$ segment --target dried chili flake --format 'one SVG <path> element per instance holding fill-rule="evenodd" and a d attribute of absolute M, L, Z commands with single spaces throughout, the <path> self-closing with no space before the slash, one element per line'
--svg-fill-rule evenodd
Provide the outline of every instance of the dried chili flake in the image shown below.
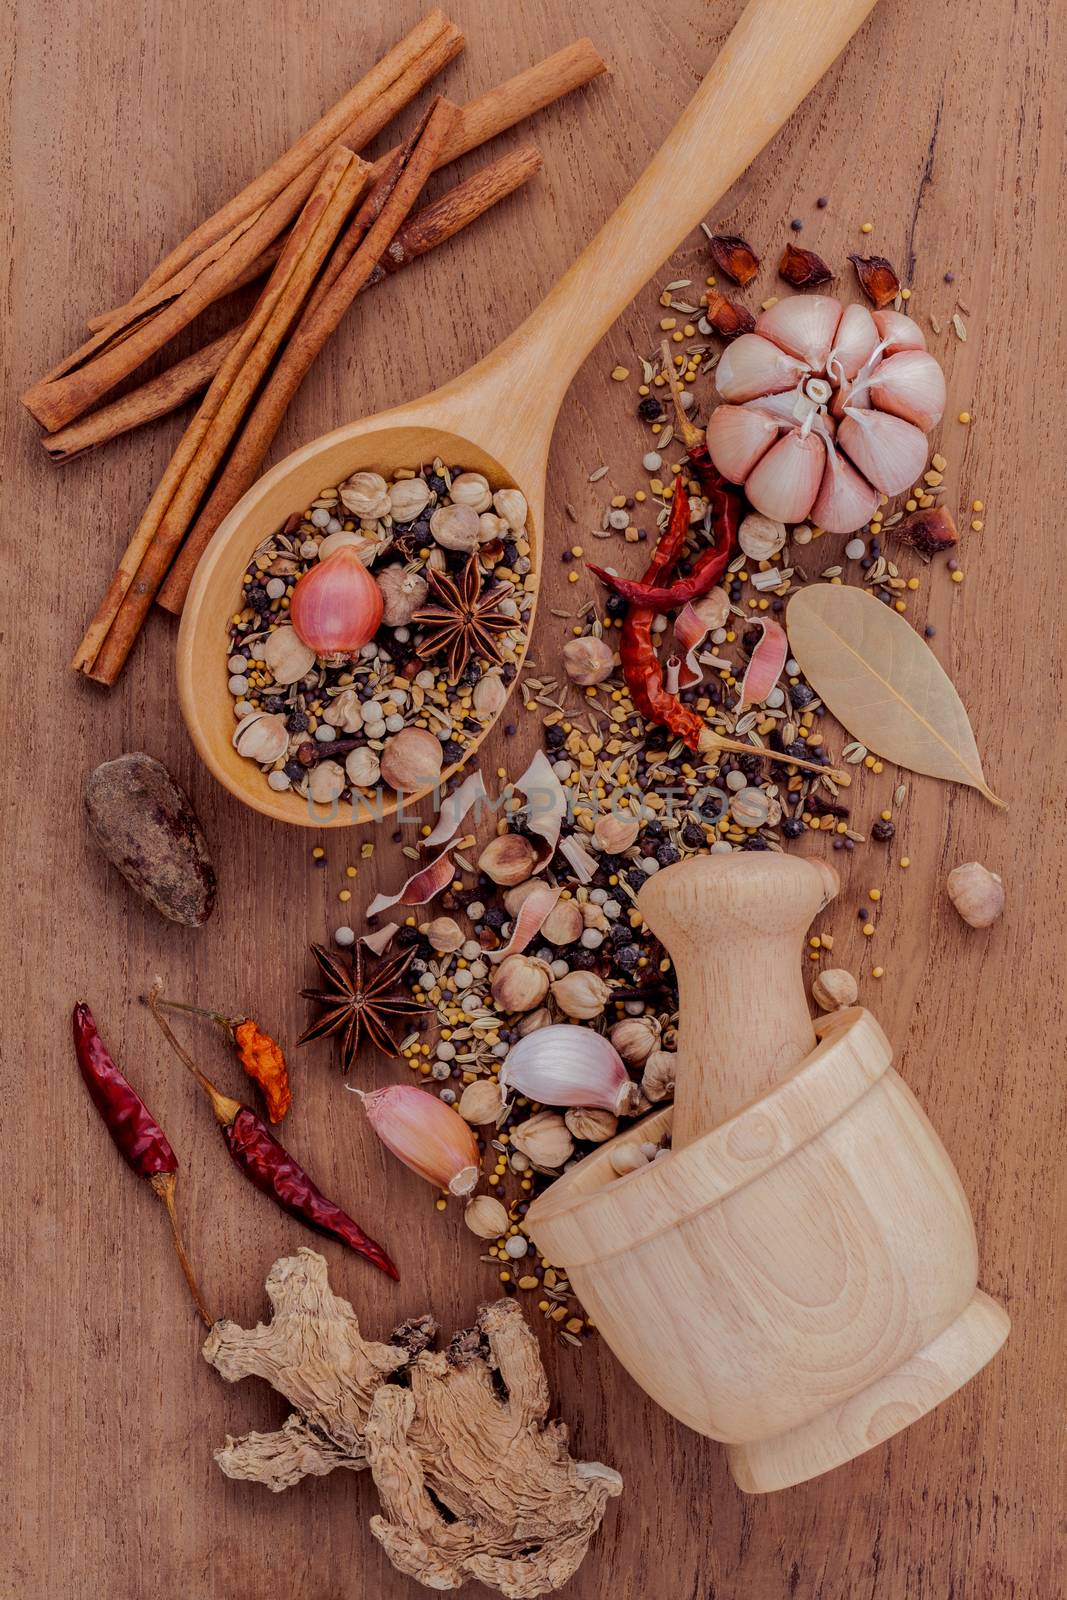
<path fill-rule="evenodd" d="M 850 254 L 849 259 L 853 263 L 861 288 L 877 309 L 882 309 L 891 303 L 900 291 L 899 278 L 892 264 L 885 258 L 878 256 L 863 257 L 857 254 Z"/>
<path fill-rule="evenodd" d="M 709 290 L 705 297 L 707 319 L 713 329 L 726 339 L 731 339 L 753 330 L 755 326 L 755 318 L 747 308 L 735 302 L 730 301 L 714 290 Z"/>
<path fill-rule="evenodd" d="M 760 259 L 746 240 L 738 236 L 712 235 L 710 239 L 710 250 L 716 268 L 733 282 L 741 286 L 747 285 L 756 275 L 760 266 Z"/>
<path fill-rule="evenodd" d="M 944 506 L 937 506 L 915 511 L 893 527 L 892 534 L 904 543 L 911 546 L 928 559 L 943 551 L 950 549 L 958 543 L 958 532 L 950 510 Z"/>
<path fill-rule="evenodd" d="M 253 1019 L 245 1019 L 233 1027 L 233 1039 L 238 1059 L 246 1074 L 257 1083 L 263 1095 L 270 1122 L 276 1124 L 282 1120 L 292 1104 L 292 1093 L 285 1059 L 282 1049 L 273 1038 L 263 1031 Z"/>
<path fill-rule="evenodd" d="M 833 273 L 823 259 L 812 251 L 798 247 L 790 241 L 786 246 L 778 268 L 779 276 L 794 287 L 807 287 L 820 285 L 832 280 Z"/>

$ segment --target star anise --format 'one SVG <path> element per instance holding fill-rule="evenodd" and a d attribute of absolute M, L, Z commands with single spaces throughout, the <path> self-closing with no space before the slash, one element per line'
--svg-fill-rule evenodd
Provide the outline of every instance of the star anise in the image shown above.
<path fill-rule="evenodd" d="M 356 943 L 353 960 L 349 962 L 320 945 L 312 945 L 312 952 L 327 984 L 324 990 L 306 989 L 301 991 L 303 996 L 326 1008 L 324 1014 L 304 1031 L 297 1043 L 301 1045 L 342 1031 L 342 1070 L 345 1075 L 352 1069 L 364 1031 L 375 1046 L 389 1056 L 396 1057 L 401 1053 L 392 1026 L 395 1022 L 426 1014 L 430 1008 L 397 991 L 397 982 L 413 958 L 414 948 L 378 964 L 372 972 L 368 972 L 362 944 Z"/>
<path fill-rule="evenodd" d="M 495 585 L 483 592 L 477 556 L 472 554 L 458 578 L 428 568 L 424 573 L 439 604 L 415 611 L 412 621 L 427 625 L 427 630 L 414 648 L 422 659 L 448 648 L 448 675 L 452 684 L 458 681 L 468 661 L 472 649 L 485 659 L 499 665 L 503 659 L 494 636 L 517 627 L 517 618 L 502 610 L 499 603 L 507 593 L 504 585 Z"/>

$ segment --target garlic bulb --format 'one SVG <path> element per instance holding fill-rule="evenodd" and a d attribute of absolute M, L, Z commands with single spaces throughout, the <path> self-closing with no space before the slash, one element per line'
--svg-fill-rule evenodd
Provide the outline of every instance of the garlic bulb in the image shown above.
<path fill-rule="evenodd" d="M 346 509 L 361 518 L 376 519 L 386 515 L 390 508 L 390 492 L 385 480 L 380 474 L 372 471 L 364 471 L 357 473 L 341 484 L 338 491 L 342 503 Z"/>
<path fill-rule="evenodd" d="M 632 1066 L 641 1066 L 658 1047 L 662 1034 L 662 1028 L 654 1016 L 644 1016 L 620 1020 L 610 1029 L 609 1037 L 612 1045 L 619 1053 L 623 1061 Z"/>
<path fill-rule="evenodd" d="M 564 668 L 571 681 L 583 687 L 601 683 L 611 676 L 615 666 L 615 654 L 603 639 L 591 635 L 565 641 L 561 652 Z"/>
<path fill-rule="evenodd" d="M 846 969 L 830 968 L 817 974 L 812 987 L 812 996 L 821 1011 L 828 1012 L 855 1004 L 858 996 L 858 987 L 855 977 Z"/>
<path fill-rule="evenodd" d="M 648 1101 L 656 1103 L 673 1095 L 676 1075 L 676 1052 L 656 1049 L 650 1054 L 645 1063 L 640 1085 L 641 1092 Z"/>
<path fill-rule="evenodd" d="M 479 525 L 478 514 L 468 505 L 455 503 L 437 507 L 430 520 L 430 531 L 435 541 L 445 549 L 469 553 L 475 549 L 479 538 Z"/>
<path fill-rule="evenodd" d="M 510 886 L 519 884 L 530 878 L 537 861 L 537 853 L 531 841 L 523 835 L 506 833 L 492 839 L 478 858 L 478 869 L 500 886 Z"/>
<path fill-rule="evenodd" d="M 396 790 L 409 792 L 433 785 L 440 776 L 443 763 L 443 754 L 440 741 L 426 729 L 410 726 L 388 739 L 380 759 L 381 775 L 385 782 Z"/>
<path fill-rule="evenodd" d="M 618 1127 L 618 1118 L 611 1112 L 600 1108 L 590 1107 L 572 1107 L 565 1112 L 564 1117 L 565 1126 L 576 1139 L 589 1143 L 602 1143 L 614 1137 Z"/>
<path fill-rule="evenodd" d="M 290 614 L 295 632 L 318 656 L 349 655 L 373 638 L 381 619 L 383 606 L 381 591 L 354 549 L 343 548 L 309 569 L 300 578 L 292 591 Z"/>
<path fill-rule="evenodd" d="M 592 1029 L 559 1024 L 535 1032 L 514 1045 L 505 1059 L 500 1075 L 500 1086 L 516 1090 L 532 1099 L 549 1105 L 599 1107 L 616 1115 L 633 1111 L 638 1091 L 628 1076 L 620 1056 L 611 1043 Z"/>
<path fill-rule="evenodd" d="M 524 529 L 528 512 L 527 498 L 519 490 L 512 488 L 505 488 L 497 491 L 493 496 L 493 505 L 495 510 L 507 523 L 510 530 L 517 533 Z"/>
<path fill-rule="evenodd" d="M 304 677 L 314 666 L 316 657 L 314 649 L 300 638 L 293 626 L 278 626 L 269 634 L 261 648 L 260 654 L 275 682 L 281 686 L 287 686 Z"/>
<path fill-rule="evenodd" d="M 380 776 L 380 763 L 377 754 L 366 746 L 351 751 L 346 758 L 345 769 L 350 782 L 357 787 L 366 788 L 376 784 Z"/>
<path fill-rule="evenodd" d="M 574 1141 L 563 1120 L 557 1113 L 547 1111 L 536 1114 L 512 1129 L 511 1145 L 538 1167 L 554 1169 L 562 1166 L 574 1152 Z"/>
<path fill-rule="evenodd" d="M 756 513 L 751 513 L 743 518 L 738 531 L 738 543 L 742 552 L 752 560 L 771 560 L 783 547 L 786 541 L 786 529 L 783 523 Z"/>
<path fill-rule="evenodd" d="M 458 1112 L 467 1122 L 475 1126 L 483 1126 L 495 1122 L 503 1109 L 504 1099 L 499 1083 L 490 1078 L 481 1078 L 472 1082 L 465 1087 L 457 1105 Z"/>
<path fill-rule="evenodd" d="M 391 628 L 406 626 L 426 601 L 429 591 L 429 584 L 418 572 L 408 571 L 402 566 L 393 564 L 383 568 L 377 575 L 377 583 L 383 599 L 382 621 Z"/>
<path fill-rule="evenodd" d="M 925 351 L 923 335 L 908 318 L 889 312 L 872 313 L 862 305 L 843 306 L 831 295 L 786 296 L 760 315 L 754 332 L 733 341 L 722 354 L 715 378 L 723 402 L 708 421 L 707 446 L 715 467 L 733 482 L 743 483 L 749 503 L 764 517 L 792 525 L 812 516 L 830 533 L 850 533 L 866 524 L 882 496 L 900 493 L 920 478 L 927 460 L 926 432 L 940 420 L 945 404 L 944 376 L 936 360 Z"/>
<path fill-rule="evenodd" d="M 474 687 L 472 695 L 472 706 L 476 713 L 483 718 L 493 717 L 501 710 L 507 699 L 507 689 L 499 673 L 489 672 L 480 678 Z"/>
<path fill-rule="evenodd" d="M 593 972 L 578 970 L 571 972 L 551 984 L 552 996 L 557 1006 L 566 1016 L 580 1020 L 592 1020 L 601 1015 L 611 992 L 609 986 Z"/>
<path fill-rule="evenodd" d="M 499 540 L 503 540 L 509 532 L 506 520 L 493 512 L 489 511 L 479 514 L 478 518 L 479 530 L 478 541 L 480 546 Z"/>
<path fill-rule="evenodd" d="M 459 1195 L 469 1194 L 477 1184 L 480 1168 L 480 1151 L 472 1129 L 458 1113 L 435 1095 L 412 1085 L 393 1085 L 369 1092 L 359 1091 L 368 1120 L 383 1144 L 406 1165 L 437 1187 Z"/>
<path fill-rule="evenodd" d="M 958 913 L 969 926 L 980 929 L 988 928 L 1001 916 L 1006 901 L 1002 878 L 976 861 L 956 866 L 949 874 L 946 885 L 949 896 Z"/>
<path fill-rule="evenodd" d="M 582 908 L 574 899 L 560 899 L 548 914 L 541 927 L 539 936 L 553 945 L 561 947 L 577 942 L 585 926 Z"/>
<path fill-rule="evenodd" d="M 545 962 L 520 954 L 513 954 L 504 958 L 494 973 L 491 984 L 491 993 L 498 1007 L 505 1012 L 529 1012 L 540 1006 L 548 991 L 551 973 Z"/>
<path fill-rule="evenodd" d="M 280 759 L 289 747 L 289 736 L 284 717 L 273 713 L 252 713 L 240 721 L 232 737 L 233 745 L 240 755 L 264 765 L 270 764 Z"/>
<path fill-rule="evenodd" d="M 489 1240 L 496 1239 L 506 1235 L 510 1222 L 507 1210 L 499 1200 L 492 1196 L 484 1194 L 474 1197 L 468 1204 L 464 1212 L 464 1224 L 478 1237 Z"/>
<path fill-rule="evenodd" d="M 394 522 L 406 524 L 416 519 L 428 505 L 431 495 L 431 491 L 426 480 L 420 477 L 395 481 L 389 489 L 390 509 Z"/>

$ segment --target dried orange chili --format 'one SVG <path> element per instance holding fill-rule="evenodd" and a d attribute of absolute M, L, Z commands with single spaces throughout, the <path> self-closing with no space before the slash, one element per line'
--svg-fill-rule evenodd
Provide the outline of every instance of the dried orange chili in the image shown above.
<path fill-rule="evenodd" d="M 233 1019 L 207 1009 L 160 998 L 157 1003 L 162 1006 L 206 1017 L 216 1022 L 231 1039 L 239 1062 L 246 1073 L 260 1087 L 271 1123 L 276 1124 L 282 1120 L 292 1104 L 292 1094 L 285 1057 L 280 1045 L 251 1018 Z"/>

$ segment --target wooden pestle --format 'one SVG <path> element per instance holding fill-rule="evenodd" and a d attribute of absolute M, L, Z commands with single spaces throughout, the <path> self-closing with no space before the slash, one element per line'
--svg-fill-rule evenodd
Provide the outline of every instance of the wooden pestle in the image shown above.
<path fill-rule="evenodd" d="M 802 980 L 801 943 L 812 920 L 839 890 L 836 872 L 822 862 L 768 852 L 712 854 L 663 869 L 647 881 L 638 897 L 638 909 L 671 955 L 679 980 L 680 1020 L 672 1148 L 682 1148 L 770 1090 L 815 1050 L 816 1039 Z"/>

